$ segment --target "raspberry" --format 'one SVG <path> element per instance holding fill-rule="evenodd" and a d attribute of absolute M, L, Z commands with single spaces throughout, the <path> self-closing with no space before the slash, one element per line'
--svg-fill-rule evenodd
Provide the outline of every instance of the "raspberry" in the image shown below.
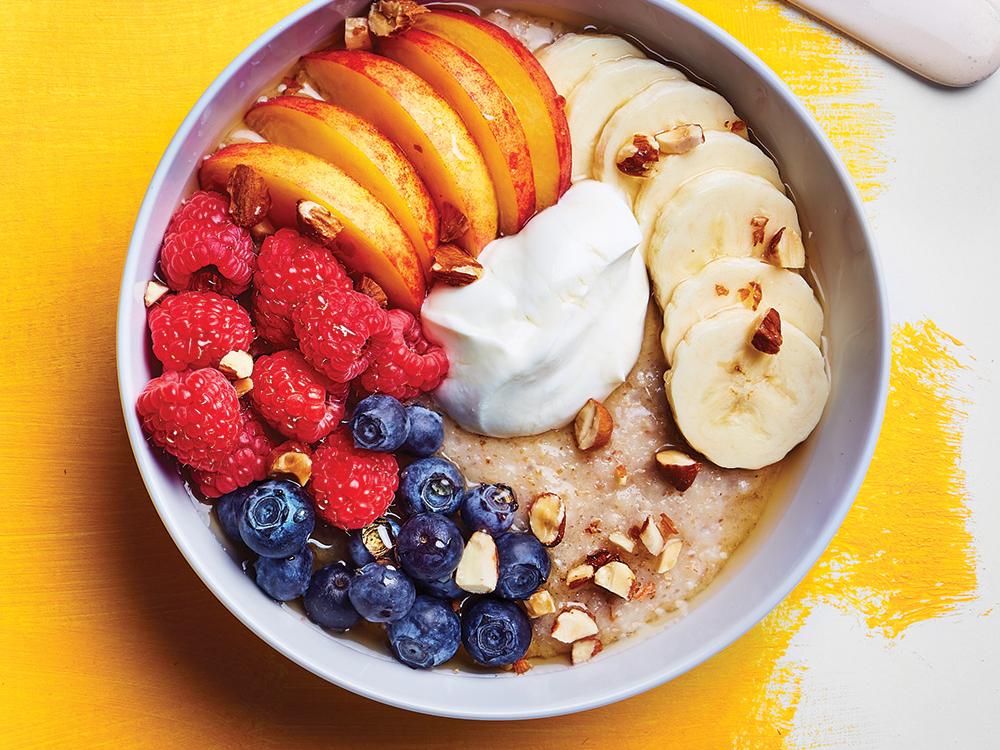
<path fill-rule="evenodd" d="M 253 272 L 254 246 L 249 232 L 235 225 L 228 216 L 226 198 L 219 193 L 200 191 L 190 197 L 173 216 L 165 233 L 160 256 L 160 265 L 169 286 L 176 291 L 197 290 L 211 290 L 230 296 L 237 296 L 247 289 Z"/>
<path fill-rule="evenodd" d="M 136 408 L 144 429 L 153 443 L 177 458 L 182 464 L 206 471 L 217 471 L 236 444 L 243 421 L 236 390 L 220 371 L 208 367 L 198 370 L 181 372 L 169 371 L 149 382 L 137 399 Z"/>
<path fill-rule="evenodd" d="M 413 315 L 406 311 L 395 309 L 387 312 L 390 322 L 390 331 L 367 371 L 360 377 L 361 386 L 370 393 L 383 393 L 401 400 L 414 398 L 421 393 L 435 389 L 447 375 L 449 364 L 446 354 L 440 347 L 430 344 L 424 337 L 419 323 Z"/>
<path fill-rule="evenodd" d="M 281 348 L 294 347 L 295 339 L 290 315 L 293 308 L 307 293 L 319 286 L 329 285 L 346 290 L 352 289 L 351 282 L 343 268 L 328 250 L 290 229 L 282 229 L 265 240 L 257 257 L 253 283 L 252 312 L 259 333 L 264 339 Z"/>
<path fill-rule="evenodd" d="M 367 369 L 374 355 L 378 353 L 389 325 L 388 314 L 372 298 L 356 292 L 327 287 L 321 287 L 310 292 L 295 308 L 292 314 L 294 328 L 303 355 L 318 370 L 336 382 L 348 383 Z"/>
<path fill-rule="evenodd" d="M 398 485 L 398 464 L 393 454 L 365 450 L 355 447 L 351 434 L 345 427 L 330 434 L 315 451 L 313 457 L 312 476 L 309 487 L 318 514 L 326 523 L 346 530 L 362 528 L 384 513 L 392 501 Z"/>
<path fill-rule="evenodd" d="M 233 350 L 247 351 L 254 338 L 254 332 L 248 313 L 235 301 L 212 292 L 191 291 L 169 296 L 149 312 L 149 325 L 154 353 L 167 369 L 181 370 L 191 367 L 217 367 L 221 358 Z"/>
<path fill-rule="evenodd" d="M 267 477 L 267 460 L 274 444 L 262 424 L 253 414 L 248 412 L 244 414 L 244 419 L 235 446 L 214 472 L 192 470 L 192 480 L 200 492 L 208 498 L 216 498 L 257 481 L 261 481 Z"/>
<path fill-rule="evenodd" d="M 251 399 L 259 414 L 284 436 L 309 443 L 319 440 L 328 434 L 344 416 L 344 404 L 350 386 L 331 382 L 312 368 L 298 351 L 284 350 L 274 354 L 260 357 L 255 363 Z"/>

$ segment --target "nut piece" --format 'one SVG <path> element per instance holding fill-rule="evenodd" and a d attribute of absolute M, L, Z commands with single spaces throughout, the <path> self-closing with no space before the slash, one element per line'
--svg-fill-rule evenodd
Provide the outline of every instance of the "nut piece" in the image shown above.
<path fill-rule="evenodd" d="M 584 638 L 596 635 L 599 630 L 595 619 L 587 610 L 579 606 L 571 606 L 562 609 L 556 617 L 551 630 L 552 637 L 561 642 L 569 644 Z"/>
<path fill-rule="evenodd" d="M 232 384 L 237 394 L 238 398 L 241 398 L 253 389 L 253 382 L 251 377 L 235 380 Z"/>
<path fill-rule="evenodd" d="M 229 378 L 233 380 L 249 378 L 253 372 L 254 361 L 249 353 L 241 350 L 235 350 L 229 352 L 221 358 L 218 369 Z"/>
<path fill-rule="evenodd" d="M 297 223 L 300 232 L 311 240 L 325 247 L 331 247 L 343 229 L 343 224 L 325 207 L 313 201 L 300 199 L 297 203 Z"/>
<path fill-rule="evenodd" d="M 726 121 L 723 125 L 733 133 L 745 138 L 748 136 L 746 122 L 740 119 L 738 119 L 731 121 Z"/>
<path fill-rule="evenodd" d="M 657 570 L 657 574 L 664 574 L 669 572 L 677 563 L 683 544 L 682 540 L 678 537 L 672 537 L 667 541 L 661 554 Z"/>
<path fill-rule="evenodd" d="M 628 536 L 620 532 L 616 531 L 611 533 L 608 538 L 609 542 L 617 546 L 628 553 L 633 553 L 635 550 L 635 541 Z"/>
<path fill-rule="evenodd" d="M 754 311 L 756 311 L 762 299 L 762 287 L 758 281 L 750 281 L 747 286 L 736 290 L 740 300 Z"/>
<path fill-rule="evenodd" d="M 628 565 L 620 561 L 613 561 L 598 569 L 594 576 L 594 583 L 624 599 L 630 600 L 637 590 L 637 583 L 635 574 Z"/>
<path fill-rule="evenodd" d="M 556 612 L 555 602 L 550 593 L 544 589 L 540 589 L 530 596 L 524 603 L 526 611 L 529 617 L 536 618 Z"/>
<path fill-rule="evenodd" d="M 769 218 L 765 216 L 753 216 L 750 223 L 751 226 L 753 246 L 757 246 L 763 244 L 765 236 L 765 231 Z"/>
<path fill-rule="evenodd" d="M 627 485 L 629 476 L 627 468 L 623 465 L 619 464 L 614 468 L 614 475 L 615 481 L 618 486 L 623 487 Z"/>
<path fill-rule="evenodd" d="M 271 206 L 271 198 L 265 181 L 255 170 L 245 164 L 239 164 L 230 172 L 227 182 L 227 191 L 230 199 L 229 206 L 230 216 L 237 225 L 244 228 L 250 228 L 264 220 Z"/>
<path fill-rule="evenodd" d="M 433 280 L 452 286 L 464 286 L 474 282 L 482 277 L 483 269 L 477 260 L 457 246 L 450 244 L 440 244 L 436 250 L 431 269 Z"/>
<path fill-rule="evenodd" d="M 559 495 L 552 493 L 543 493 L 534 498 L 528 509 L 529 525 L 534 536 L 546 547 L 554 547 L 562 541 L 566 523 L 566 512 L 565 505 Z"/>
<path fill-rule="evenodd" d="M 729 289 L 721 284 L 715 284 L 715 292 L 717 296 L 723 297 L 729 295 Z"/>
<path fill-rule="evenodd" d="M 376 301 L 382 308 L 387 308 L 388 304 L 388 299 L 386 294 L 382 288 L 369 276 L 363 275 L 358 282 L 357 291 L 370 297 Z"/>
<path fill-rule="evenodd" d="M 805 249 L 801 236 L 792 228 L 782 227 L 775 233 L 763 255 L 763 259 L 767 262 L 787 268 L 803 268 L 805 264 Z"/>
<path fill-rule="evenodd" d="M 496 588 L 499 570 L 498 553 L 493 537 L 483 531 L 476 531 L 469 539 L 464 550 L 455 575 L 455 580 L 458 587 L 470 593 L 479 594 L 491 593 Z"/>
<path fill-rule="evenodd" d="M 639 538 L 646 549 L 651 555 L 658 555 L 662 551 L 665 544 L 664 536 L 658 524 L 648 515 L 639 530 Z"/>
<path fill-rule="evenodd" d="M 264 220 L 253 226 L 249 229 L 251 237 L 255 243 L 259 244 L 263 243 L 266 238 L 274 234 L 276 229 L 272 223 L 267 219 Z"/>
<path fill-rule="evenodd" d="M 571 659 L 573 666 L 588 661 L 603 650 L 603 645 L 598 638 L 592 636 L 585 638 L 579 639 L 572 644 L 571 651 Z"/>
<path fill-rule="evenodd" d="M 402 32 L 412 26 L 416 16 L 430 11 L 412 0 L 378 0 L 373 3 L 368 16 L 368 21 L 371 32 L 376 36 L 383 37 L 391 36 Z"/>
<path fill-rule="evenodd" d="M 395 540 L 392 528 L 388 520 L 384 517 L 379 517 L 362 528 L 360 536 L 363 545 L 376 561 L 389 558 L 395 546 Z"/>
<path fill-rule="evenodd" d="M 577 415 L 574 422 L 574 432 L 577 445 L 580 450 L 586 451 L 598 449 L 608 444 L 611 438 L 614 425 L 611 415 L 605 406 L 600 402 L 594 399 L 589 399 Z"/>
<path fill-rule="evenodd" d="M 312 461 L 309 454 L 299 450 L 290 449 L 276 454 L 272 454 L 267 474 L 272 477 L 292 477 L 299 485 L 304 487 L 310 481 L 312 469 Z"/>
<path fill-rule="evenodd" d="M 618 170 L 623 174 L 634 177 L 645 178 L 649 176 L 659 159 L 660 149 L 656 138 L 645 134 L 635 134 L 630 142 L 622 146 L 618 153 L 616 162 Z"/>
<path fill-rule="evenodd" d="M 655 139 L 661 153 L 669 155 L 677 155 L 687 153 L 705 141 L 704 130 L 699 124 L 685 124 L 663 132 L 656 134 Z"/>
<path fill-rule="evenodd" d="M 368 19 L 363 17 L 359 18 L 345 18 L 345 46 L 347 50 L 371 50 L 373 46 Z"/>
<path fill-rule="evenodd" d="M 147 283 L 144 294 L 144 301 L 145 307 L 150 308 L 155 304 L 170 291 L 168 287 L 154 280 L 152 280 Z"/>
<path fill-rule="evenodd" d="M 583 585 L 594 577 L 595 569 L 593 565 L 585 563 L 572 568 L 567 572 L 566 579 L 567 586 L 570 588 L 577 588 Z"/>
<path fill-rule="evenodd" d="M 517 675 L 521 675 L 530 670 L 532 666 L 529 660 L 523 658 L 514 662 L 511 666 L 512 671 Z"/>
<path fill-rule="evenodd" d="M 450 243 L 460 238 L 468 232 L 470 225 L 468 217 L 453 204 L 444 201 L 440 209 L 439 230 L 439 242 L 444 243 Z"/>
<path fill-rule="evenodd" d="M 590 565 L 596 569 L 612 561 L 620 560 L 620 557 L 615 553 L 603 548 L 601 548 L 586 556 L 586 563 Z"/>
<path fill-rule="evenodd" d="M 753 347 L 764 354 L 774 355 L 779 352 L 782 342 L 782 336 L 780 315 L 776 309 L 770 308 L 764 316 L 754 333 L 751 342 Z"/>
<path fill-rule="evenodd" d="M 656 460 L 666 479 L 674 488 L 683 493 L 692 485 L 701 468 L 701 464 L 686 454 L 677 450 L 669 449 L 656 453 Z"/>

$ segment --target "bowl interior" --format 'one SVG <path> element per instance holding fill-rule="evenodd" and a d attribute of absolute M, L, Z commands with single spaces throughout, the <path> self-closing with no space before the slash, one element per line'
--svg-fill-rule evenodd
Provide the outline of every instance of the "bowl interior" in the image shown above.
<path fill-rule="evenodd" d="M 887 380 L 887 325 L 883 292 L 871 241 L 857 196 L 831 146 L 797 100 L 767 67 L 726 34 L 690 10 L 667 0 L 556 0 L 545 5 L 551 12 L 584 13 L 632 34 L 720 90 L 749 123 L 756 138 L 774 156 L 797 201 L 810 250 L 827 313 L 827 340 L 833 387 L 824 419 L 809 441 L 796 451 L 785 474 L 783 491 L 771 500 L 762 520 L 704 594 L 695 598 L 686 617 L 607 649 L 596 661 L 572 669 L 546 664 L 520 677 L 450 669 L 416 673 L 395 662 L 383 648 L 325 634 L 294 610 L 269 601 L 231 559 L 208 525 L 204 508 L 192 502 L 173 466 L 148 447 L 132 407 L 139 392 L 155 371 L 147 343 L 143 289 L 155 268 L 162 234 L 173 211 L 189 191 L 201 156 L 213 150 L 236 114 L 304 52 L 319 46 L 364 1 L 327 3 L 321 0 L 302 7 L 254 43 L 216 80 L 185 120 L 160 163 L 138 216 L 122 280 L 118 327 L 118 371 L 124 412 L 132 446 L 146 485 L 169 532 L 196 572 L 231 611 L 272 646 L 325 679 L 377 700 L 426 713 L 481 719 L 524 718 L 568 713 L 622 699 L 679 675 L 732 642 L 768 612 L 806 572 L 827 545 L 852 501 L 869 462 L 881 419 Z M 528 3 L 509 2 L 503 7 L 531 9 Z"/>

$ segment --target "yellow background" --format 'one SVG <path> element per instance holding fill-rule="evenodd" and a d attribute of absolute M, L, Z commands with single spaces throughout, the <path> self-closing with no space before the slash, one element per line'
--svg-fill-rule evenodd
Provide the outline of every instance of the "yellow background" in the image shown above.
<path fill-rule="evenodd" d="M 236 747 L 450 745 L 462 740 L 486 747 L 754 747 L 782 745 L 794 715 L 796 676 L 780 660 L 813 599 L 824 595 L 823 563 L 781 610 L 727 651 L 678 681 L 624 703 L 577 716 L 489 727 L 417 716 L 378 705 L 327 685 L 272 651 L 235 620 L 199 582 L 167 537 L 142 486 L 124 435 L 116 386 L 113 342 L 118 282 L 131 227 L 148 180 L 177 125 L 210 81 L 252 39 L 299 4 L 299 0 L 21 0 L 0 1 L 0 505 L 0 746 Z M 690 0 L 692 4 L 748 42 L 805 97 L 842 150 L 866 196 L 878 194 L 882 162 L 872 138 L 883 125 L 865 97 L 832 108 L 824 97 L 863 90 L 856 50 L 812 26 L 791 24 L 769 0 Z M 882 485 L 876 476 L 831 553 L 864 560 L 871 528 L 897 523 L 872 512 L 893 507 L 892 449 L 906 453 L 908 415 L 937 408 L 946 438 L 949 406 L 915 376 L 928 362 L 939 368 L 949 345 L 940 332 L 927 328 L 902 332 L 894 378 L 915 380 L 901 392 L 927 402 L 898 404 L 897 442 L 884 443 Z M 937 484 L 924 483 L 910 495 L 935 503 L 953 491 L 955 514 L 942 521 L 960 554 L 966 547 L 958 487 L 944 468 Z M 957 564 L 950 586 L 938 594 L 943 611 L 975 588 L 974 574 Z M 927 617 L 927 594 L 903 588 L 891 616 L 915 611 Z M 910 581 L 918 581 L 923 560 L 913 557 Z M 902 580 L 893 569 L 885 569 L 885 581 Z M 820 58 L 826 76 L 810 76 Z"/>

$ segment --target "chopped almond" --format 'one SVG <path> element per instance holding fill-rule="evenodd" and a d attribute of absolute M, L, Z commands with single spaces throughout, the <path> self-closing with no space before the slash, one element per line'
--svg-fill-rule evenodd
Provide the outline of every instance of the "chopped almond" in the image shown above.
<path fill-rule="evenodd" d="M 554 620 L 551 632 L 552 637 L 561 642 L 569 644 L 586 637 L 593 636 L 598 633 L 598 627 L 595 619 L 584 607 L 572 606 L 561 610 Z"/>
<path fill-rule="evenodd" d="M 382 288 L 370 277 L 366 275 L 362 275 L 357 286 L 357 291 L 370 297 L 376 301 L 381 308 L 388 308 L 388 299 L 386 294 Z"/>
<path fill-rule="evenodd" d="M 580 664 L 588 661 L 603 650 L 603 645 L 598 638 L 592 636 L 585 638 L 579 639 L 572 644 L 571 651 L 571 660 L 574 665 Z"/>
<path fill-rule="evenodd" d="M 234 223 L 243 228 L 250 228 L 264 220 L 271 208 L 271 198 L 264 178 L 248 165 L 239 164 L 230 172 L 227 182 L 227 191 L 230 199 L 229 212 Z"/>
<path fill-rule="evenodd" d="M 170 291 L 168 287 L 154 280 L 152 280 L 147 283 L 144 293 L 144 301 L 145 307 L 149 308 L 156 304 L 161 299 Z"/>
<path fill-rule="evenodd" d="M 574 422 L 574 433 L 577 445 L 583 451 L 595 450 L 605 446 L 609 443 L 612 435 L 614 424 L 610 413 L 602 403 L 594 399 L 589 399 L 577 415 Z"/>
<path fill-rule="evenodd" d="M 595 570 L 594 566 L 585 563 L 572 568 L 567 572 L 566 583 L 569 588 L 577 588 L 594 578 Z"/>
<path fill-rule="evenodd" d="M 629 566 L 623 562 L 613 561 L 597 569 L 594 576 L 594 583 L 624 599 L 628 600 L 632 598 L 636 592 L 637 588 L 636 576 Z"/>
<path fill-rule="evenodd" d="M 238 397 L 241 398 L 252 390 L 253 386 L 253 382 L 252 378 L 248 377 L 233 381 L 232 385 L 236 391 Z"/>
<path fill-rule="evenodd" d="M 450 244 L 440 244 L 435 252 L 431 270 L 434 280 L 450 286 L 463 286 L 473 283 L 483 276 L 483 268 L 477 260 L 457 246 Z"/>
<path fill-rule="evenodd" d="M 656 134 L 655 138 L 661 153 L 669 155 L 678 155 L 687 153 L 705 141 L 704 131 L 701 125 L 695 124 L 685 124 L 663 132 Z"/>
<path fill-rule="evenodd" d="M 554 613 L 556 610 L 555 602 L 551 594 L 546 589 L 540 589 L 530 596 L 524 603 L 527 614 L 532 618 L 537 618 L 545 615 Z"/>
<path fill-rule="evenodd" d="M 343 228 L 343 223 L 326 208 L 318 203 L 308 200 L 299 200 L 297 204 L 297 223 L 300 232 L 312 241 L 325 247 L 332 247 Z"/>
<path fill-rule="evenodd" d="M 664 536 L 657 523 L 648 515 L 639 530 L 639 538 L 646 549 L 651 555 L 658 555 L 662 550 L 665 543 Z"/>
<path fill-rule="evenodd" d="M 774 355 L 779 352 L 782 342 L 782 336 L 780 315 L 776 309 L 770 308 L 764 316 L 752 337 L 751 343 L 755 349 L 765 354 Z"/>
<path fill-rule="evenodd" d="M 701 467 L 700 463 L 696 461 L 686 454 L 677 450 L 669 449 L 656 453 L 656 460 L 666 480 L 680 492 L 686 491 L 693 483 L 699 472 Z"/>
<path fill-rule="evenodd" d="M 608 538 L 609 542 L 617 546 L 628 553 L 634 553 L 635 549 L 635 541 L 631 538 L 620 532 L 616 531 L 611 533 Z"/>
<path fill-rule="evenodd" d="M 235 350 L 228 353 L 222 357 L 219 363 L 219 370 L 230 379 L 235 380 L 249 378 L 253 372 L 254 363 L 253 359 L 249 353 L 241 350 Z"/>
<path fill-rule="evenodd" d="M 661 554 L 657 569 L 657 573 L 662 574 L 668 573 L 677 563 L 683 544 L 682 540 L 678 537 L 673 537 L 667 541 Z"/>
<path fill-rule="evenodd" d="M 485 594 L 494 591 L 498 580 L 499 568 L 497 547 L 492 536 L 482 531 L 473 533 L 466 545 L 455 574 L 455 581 L 459 588 L 470 593 L 479 594 Z"/>
<path fill-rule="evenodd" d="M 554 547 L 562 541 L 565 529 L 567 517 L 565 506 L 560 496 L 554 493 L 544 493 L 539 495 L 531 502 L 528 511 L 530 529 L 537 539 L 546 547 Z"/>
<path fill-rule="evenodd" d="M 451 203 L 445 201 L 441 207 L 439 223 L 439 242 L 446 244 L 451 243 L 465 235 L 470 227 L 470 222 L 467 216 L 459 209 Z"/>

